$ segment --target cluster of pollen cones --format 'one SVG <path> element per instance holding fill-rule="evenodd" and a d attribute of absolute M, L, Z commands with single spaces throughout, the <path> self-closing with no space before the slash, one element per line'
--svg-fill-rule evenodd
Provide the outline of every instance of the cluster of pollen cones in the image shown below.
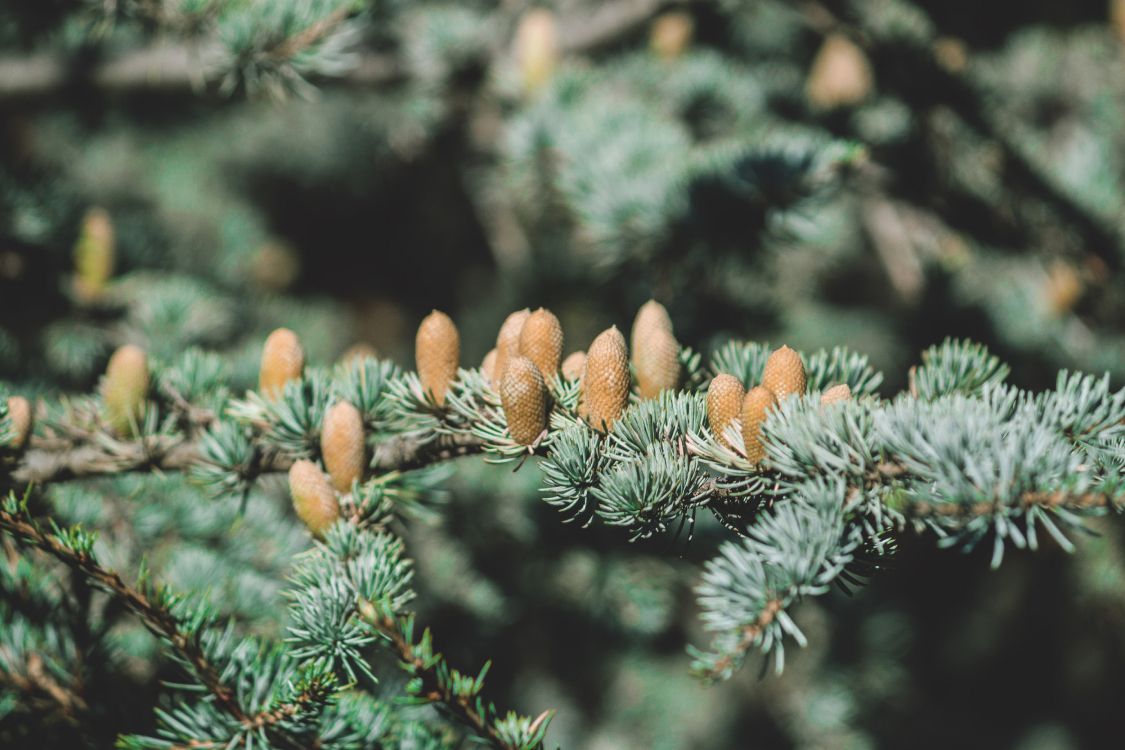
<path fill-rule="evenodd" d="M 735 419 L 739 421 L 745 459 L 754 465 L 760 463 L 767 454 L 762 438 L 762 426 L 771 410 L 780 402 L 793 395 L 804 395 L 807 387 L 806 371 L 800 355 L 788 346 L 783 346 L 770 354 L 763 370 L 761 383 L 747 390 L 739 379 L 728 373 L 718 374 L 710 383 L 707 394 L 707 414 L 710 427 L 717 440 L 729 449 L 737 450 L 725 434 Z M 828 388 L 821 396 L 821 405 L 827 405 L 851 399 L 850 387 L 845 383 Z"/>
<path fill-rule="evenodd" d="M 514 311 L 502 322 L 495 344 L 480 366 L 481 373 L 498 396 L 512 442 L 533 449 L 547 433 L 553 388 L 562 381 L 579 382 L 578 414 L 592 429 L 604 433 L 610 431 L 627 406 L 632 392 L 639 399 L 652 399 L 679 386 L 682 378 L 681 349 L 666 309 L 654 300 L 640 307 L 631 330 L 631 348 L 615 325 L 599 333 L 585 351 L 575 351 L 564 358 L 564 334 L 558 318 L 548 309 Z M 341 502 L 348 503 L 354 488 L 364 480 L 369 458 L 364 417 L 356 405 L 340 399 L 327 408 L 320 431 L 320 463 L 305 459 L 296 461 L 289 471 L 289 486 L 295 510 L 314 535 L 322 536 L 341 515 Z M 748 390 L 731 374 L 718 374 L 707 391 L 707 416 L 715 437 L 728 448 L 737 450 L 724 433 L 738 420 L 745 458 L 756 465 L 766 456 L 760 432 L 768 413 L 781 400 L 806 391 L 806 371 L 798 353 L 784 345 L 769 356 L 760 383 Z M 128 344 L 113 353 L 100 386 L 106 424 L 118 434 L 133 434 L 144 414 L 151 382 L 146 351 Z M 441 409 L 459 371 L 460 336 L 450 316 L 435 310 L 423 319 L 416 334 L 416 368 L 424 396 Z M 263 345 L 259 374 L 259 391 L 262 398 L 274 400 L 283 396 L 286 384 L 304 377 L 305 353 L 297 334 L 281 327 L 270 334 Z M 13 395 L 7 402 L 11 449 L 24 447 L 31 431 L 32 409 L 25 398 Z M 848 385 L 838 385 L 824 392 L 820 401 L 826 405 L 851 398 Z"/>
<path fill-rule="evenodd" d="M 523 446 L 535 446 L 547 431 L 552 389 L 561 380 L 580 382 L 578 413 L 595 431 L 608 432 L 627 406 L 635 377 L 637 396 L 642 399 L 656 398 L 660 392 L 676 388 L 681 379 L 680 346 L 673 333 L 671 321 L 663 305 L 651 300 L 639 310 L 631 332 L 632 360 L 623 334 L 614 326 L 600 333 L 585 351 L 575 351 L 564 358 L 564 334 L 558 318 L 546 308 L 519 310 L 508 315 L 500 327 L 495 346 L 481 362 L 480 372 L 498 395 L 512 440 Z M 446 314 L 435 310 L 422 321 L 416 339 L 416 366 L 424 394 L 438 406 L 443 406 L 448 390 L 458 375 L 459 340 L 456 326 Z"/>

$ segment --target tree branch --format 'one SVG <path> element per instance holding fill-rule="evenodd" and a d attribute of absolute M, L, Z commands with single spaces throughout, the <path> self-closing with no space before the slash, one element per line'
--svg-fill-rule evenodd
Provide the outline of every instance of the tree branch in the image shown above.
<path fill-rule="evenodd" d="M 266 714 L 250 715 L 243 709 L 233 690 L 223 682 L 218 668 L 210 662 L 204 653 L 198 635 L 183 630 L 180 621 L 171 611 L 155 602 L 143 592 L 128 585 L 117 572 L 104 568 L 93 558 L 63 543 L 56 535 L 43 533 L 33 522 L 0 508 L 0 528 L 27 543 L 48 553 L 69 567 L 78 571 L 94 584 L 108 593 L 141 619 L 149 629 L 166 640 L 190 667 L 196 678 L 215 699 L 220 707 L 248 730 L 267 728 L 273 738 L 286 747 L 298 750 L 315 748 L 273 728 L 271 718 L 275 713 L 280 717 L 285 715 L 286 707 L 280 707 Z"/>
<path fill-rule="evenodd" d="M 92 64 L 80 65 L 64 56 L 44 53 L 27 56 L 0 56 L 0 101 L 13 100 L 21 101 L 47 99 L 72 88 L 92 88 L 106 95 L 122 95 L 146 92 L 173 93 L 189 93 L 205 90 L 211 80 L 204 62 L 205 48 L 199 45 L 187 44 L 162 44 L 135 49 L 119 55 L 98 60 Z M 402 71 L 398 62 L 385 54 L 363 53 L 348 73 L 332 80 L 351 85 L 373 87 L 391 84 L 401 79 Z"/>
<path fill-rule="evenodd" d="M 504 739 L 485 715 L 478 710 L 481 701 L 471 702 L 466 698 L 455 694 L 449 687 L 448 681 L 440 678 L 438 666 L 445 662 L 441 657 L 427 661 L 418 654 L 414 644 L 407 638 L 396 617 L 386 614 L 381 616 L 365 617 L 365 621 L 389 641 L 410 673 L 422 683 L 416 694 L 430 702 L 442 705 L 458 719 L 470 727 L 481 737 L 490 741 L 494 746 L 508 750 L 522 750 L 522 746 L 512 745 Z M 532 723 L 532 730 L 552 715 L 553 711 L 545 711 Z M 543 747 L 541 743 L 530 750 Z"/>
<path fill-rule="evenodd" d="M 76 445 L 55 440 L 32 439 L 30 448 L 19 457 L 9 476 L 18 484 L 48 484 L 71 480 L 133 472 L 179 472 L 205 463 L 196 442 L 178 436 L 158 435 L 135 440 L 98 444 L 91 443 Z M 433 441 L 425 441 L 403 434 L 377 444 L 371 469 L 379 473 L 415 470 L 456 458 L 481 452 L 483 444 L 473 438 L 458 436 L 443 436 Z M 287 472 L 293 461 L 289 457 L 270 451 L 261 455 L 257 468 L 259 474 Z"/>

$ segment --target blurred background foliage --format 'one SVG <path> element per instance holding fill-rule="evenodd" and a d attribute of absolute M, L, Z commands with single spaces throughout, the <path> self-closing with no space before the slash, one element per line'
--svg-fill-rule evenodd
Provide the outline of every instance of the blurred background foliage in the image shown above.
<path fill-rule="evenodd" d="M 1061 367 L 1125 376 L 1125 3 L 1101 1 L 709 0 L 560 0 L 552 4 L 378 0 L 8 0 L 0 10 L 0 377 L 11 391 L 46 397 L 91 390 L 115 346 L 135 342 L 166 362 L 193 344 L 222 353 L 236 392 L 253 385 L 263 336 L 279 324 L 298 331 L 313 362 L 329 363 L 359 342 L 409 366 L 416 322 L 433 307 L 450 312 L 462 330 L 463 365 L 477 364 L 510 309 L 546 305 L 561 317 L 570 352 L 611 323 L 627 327 L 637 306 L 654 295 L 670 309 L 679 340 L 705 352 L 731 336 L 785 343 L 806 351 L 841 343 L 868 354 L 886 374 L 885 395 L 902 388 L 919 350 L 949 335 L 975 338 L 1012 364 L 1014 383 L 1043 388 Z M 907 538 L 894 569 L 851 597 L 836 593 L 798 611 L 811 647 L 793 654 L 783 677 L 759 679 L 753 668 L 714 688 L 690 678 L 684 642 L 700 642 L 690 590 L 719 533 L 703 522 L 687 536 L 630 544 L 614 529 L 568 527 L 539 499 L 534 465 L 513 474 L 468 458 L 452 466 L 437 513 L 411 525 L 406 542 L 418 566 L 419 614 L 458 664 L 494 663 L 490 681 L 497 701 L 530 713 L 557 707 L 549 743 L 571 748 L 1092 747 L 1125 735 L 1125 553 L 1121 530 L 1097 525 L 1078 553 L 1013 554 L 993 573 L 982 552 L 960 557 Z M 50 490 L 56 516 L 100 530 L 106 561 L 133 572 L 145 556 L 158 577 L 206 596 L 249 631 L 281 633 L 283 584 L 293 555 L 308 544 L 279 483 L 238 502 L 209 500 L 178 476 L 100 480 Z M 119 733 L 146 731 L 172 668 L 137 621 L 106 611 L 113 652 L 53 655 L 52 667 L 77 676 L 84 694 L 115 696 L 97 711 L 66 710 L 19 682 L 12 653 L 0 653 L 0 745 L 107 748 Z M 22 590 L 20 571 L 0 564 L 4 627 L 53 614 L 49 593 Z"/>

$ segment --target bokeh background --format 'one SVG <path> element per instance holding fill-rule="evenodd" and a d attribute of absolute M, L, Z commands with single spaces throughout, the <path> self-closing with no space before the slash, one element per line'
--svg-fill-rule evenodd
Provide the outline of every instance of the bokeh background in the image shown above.
<path fill-rule="evenodd" d="M 0 5 L 0 378 L 9 389 L 46 398 L 91 390 L 115 346 L 135 342 L 164 359 L 195 345 L 224 353 L 235 392 L 253 386 L 263 336 L 279 324 L 299 332 L 313 362 L 330 363 L 358 343 L 411 367 L 414 327 L 434 307 L 450 312 L 462 331 L 463 365 L 479 363 L 509 310 L 547 305 L 561 318 L 571 352 L 609 325 L 628 326 L 637 307 L 652 296 L 669 307 L 679 340 L 703 352 L 734 336 L 811 350 L 840 343 L 865 352 L 885 374 L 884 395 L 900 390 L 921 349 L 950 335 L 978 339 L 1011 364 L 1017 385 L 1047 387 L 1063 367 L 1125 376 L 1125 3 L 1100 0 L 808 0 L 560 0 L 554 3 L 404 0 L 9 0 Z M 418 568 L 419 612 L 453 662 L 472 669 L 491 657 L 494 698 L 528 713 L 558 708 L 549 743 L 568 748 L 1069 748 L 1118 746 L 1125 732 L 1125 529 L 1095 522 L 1074 556 L 1052 545 L 1037 553 L 1011 552 L 993 573 L 984 550 L 967 556 L 938 550 L 932 538 L 906 539 L 892 568 L 849 597 L 838 591 L 798 609 L 810 647 L 792 650 L 781 678 L 746 669 L 727 684 L 705 686 L 689 675 L 685 644 L 702 642 L 690 589 L 723 532 L 702 515 L 693 534 L 632 544 L 612 529 L 567 526 L 539 497 L 535 465 L 513 473 L 468 458 L 452 466 L 439 491 L 440 512 L 411 524 L 406 541 Z M 249 631 L 284 633 L 284 579 L 292 556 L 308 544 L 279 483 L 239 502 L 217 502 L 175 477 L 108 479 L 50 491 L 57 517 L 97 528 L 112 562 L 129 572 L 146 556 L 159 578 L 207 597 Z M 64 717 L 47 696 L 23 694 L 0 658 L 0 746 L 109 748 L 118 733 L 146 732 L 172 667 L 137 621 L 107 612 L 111 652 L 55 655 L 90 695 L 113 695 L 112 705 L 88 716 Z M 10 601 L 1 627 L 19 626 Z"/>

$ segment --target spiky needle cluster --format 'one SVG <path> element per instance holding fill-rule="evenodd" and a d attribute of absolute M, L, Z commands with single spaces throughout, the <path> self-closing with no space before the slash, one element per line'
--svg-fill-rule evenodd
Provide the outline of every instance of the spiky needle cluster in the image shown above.
<path fill-rule="evenodd" d="M 1034 549 L 1044 532 L 1066 548 L 1085 515 L 1120 509 L 1125 489 L 1125 391 L 1112 391 L 1107 378 L 1061 372 L 1055 390 L 1034 394 L 1004 383 L 1008 370 L 981 346 L 952 340 L 929 349 L 911 374 L 911 391 L 886 400 L 876 393 L 882 379 L 863 356 L 840 347 L 807 355 L 758 343 L 731 342 L 713 353 L 706 378 L 698 357 L 675 341 L 665 308 L 651 301 L 640 310 L 632 330 L 632 357 L 621 332 L 612 326 L 564 361 L 560 320 L 546 309 L 517 311 L 502 322 L 494 351 L 478 369 L 458 369 L 459 339 L 453 320 L 435 311 L 418 331 L 417 374 L 371 357 L 357 357 L 330 369 L 307 367 L 296 335 L 277 330 L 264 345 L 259 392 L 225 400 L 217 411 L 200 406 L 219 383 L 200 383 L 199 353 L 189 352 L 180 363 L 150 363 L 141 350 L 127 349 L 112 358 L 98 399 L 74 402 L 59 416 L 30 427 L 32 407 L 17 395 L 0 402 L 0 435 L 9 487 L 126 471 L 185 470 L 219 497 L 244 491 L 263 474 L 287 471 L 294 510 L 318 542 L 294 576 L 295 625 L 277 676 L 318 664 L 304 681 L 289 676 L 270 704 L 321 713 L 297 730 L 279 719 L 265 734 L 295 732 L 298 746 L 325 718 L 335 686 L 370 679 L 369 644 L 390 644 L 417 678 L 409 683 L 417 698 L 445 704 L 472 734 L 502 747 L 537 747 L 550 718 L 503 717 L 479 697 L 484 681 L 450 669 L 402 608 L 410 597 L 408 565 L 388 524 L 425 492 L 425 468 L 469 453 L 486 453 L 493 462 L 541 457 L 544 499 L 571 519 L 620 527 L 633 539 L 679 530 L 702 512 L 712 513 L 734 535 L 704 567 L 697 591 L 704 625 L 715 633 L 710 650 L 695 652 L 698 672 L 713 679 L 730 676 L 753 649 L 768 653 L 781 669 L 786 641 L 805 642 L 790 613 L 794 602 L 874 573 L 894 551 L 897 534 L 929 531 L 948 547 L 991 543 L 995 565 L 1008 547 Z M 78 532 L 43 533 L 24 505 L 9 499 L 0 527 L 102 581 Z M 232 652 L 208 645 L 207 626 L 197 633 L 202 655 L 219 664 L 204 676 L 236 711 L 232 738 L 265 706 L 243 702 L 226 681 Z M 170 722 L 166 732 L 187 744 L 196 740 L 186 720 Z"/>

